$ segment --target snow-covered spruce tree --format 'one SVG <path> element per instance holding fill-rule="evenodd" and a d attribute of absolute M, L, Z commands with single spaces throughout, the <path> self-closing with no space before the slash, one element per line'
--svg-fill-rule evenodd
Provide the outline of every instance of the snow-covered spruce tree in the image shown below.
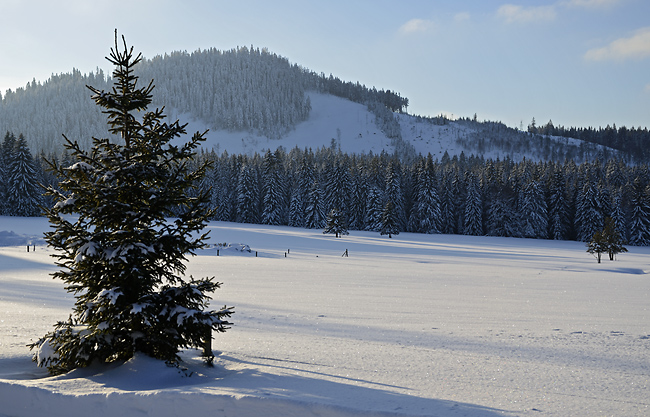
<path fill-rule="evenodd" d="M 587 179 L 578 194 L 574 223 L 577 231 L 577 239 L 580 241 L 588 242 L 592 237 L 596 231 L 602 230 L 604 223 L 604 218 L 601 211 L 596 188 L 594 184 L 588 179 Z"/>
<path fill-rule="evenodd" d="M 13 158 L 8 166 L 6 177 L 6 203 L 9 210 L 7 214 L 27 217 L 40 215 L 43 201 L 40 173 L 40 168 L 32 156 L 24 136 L 21 134 L 15 144 Z"/>
<path fill-rule="evenodd" d="M 620 236 L 621 243 L 627 243 L 627 221 L 625 212 L 624 207 L 623 194 L 622 190 L 616 190 L 613 196 L 612 203 L 612 215 L 611 217 L 615 228 Z"/>
<path fill-rule="evenodd" d="M 386 204 L 383 211 L 381 220 L 381 224 L 380 235 L 388 235 L 391 239 L 393 235 L 398 235 L 400 231 L 395 206 L 392 200 L 389 200 Z"/>
<path fill-rule="evenodd" d="M 439 199 L 440 201 L 440 217 L 439 221 L 441 233 L 448 234 L 452 234 L 456 233 L 456 207 L 454 203 L 454 196 L 452 190 L 451 180 L 445 176 L 444 171 L 441 180 L 441 190 Z"/>
<path fill-rule="evenodd" d="M 613 218 L 607 217 L 605 220 L 605 226 L 602 232 L 602 234 L 606 241 L 607 245 L 607 250 L 610 261 L 613 261 L 618 253 L 624 253 L 629 251 L 623 245 L 623 240 L 621 235 L 619 231 Z"/>
<path fill-rule="evenodd" d="M 16 139 L 14 134 L 7 131 L 1 144 L 0 145 L 0 170 L 2 170 L 2 182 L 0 182 L 0 215 L 7 215 L 11 214 L 11 208 L 7 203 L 7 193 L 10 173 L 8 169 L 14 159 Z"/>
<path fill-rule="evenodd" d="M 336 154 L 327 159 L 325 167 L 324 202 L 324 208 L 326 212 L 336 209 L 343 214 L 347 216 L 348 211 L 350 193 L 349 186 L 350 181 L 347 168 L 341 154 Z"/>
<path fill-rule="evenodd" d="M 521 203 L 520 207 L 522 230 L 523 236 L 527 238 L 536 238 L 545 239 L 547 236 L 548 225 L 547 206 L 542 187 L 538 181 L 532 180 L 524 185 L 521 194 Z"/>
<path fill-rule="evenodd" d="M 257 172 L 255 167 L 252 164 L 246 163 L 241 166 L 236 193 L 237 193 L 237 221 L 244 223 L 257 223 L 259 216 L 259 185 Z"/>
<path fill-rule="evenodd" d="M 315 176 L 312 162 L 308 158 L 307 154 L 304 154 L 297 169 L 296 174 L 295 185 L 291 195 L 289 206 L 289 225 L 295 227 L 305 227 L 305 220 L 307 203 L 310 191 L 315 179 Z"/>
<path fill-rule="evenodd" d="M 325 234 L 335 234 L 335 237 L 338 238 L 343 235 L 349 235 L 348 226 L 346 221 L 342 212 L 336 208 L 333 208 L 327 216 L 325 230 L 322 232 Z"/>
<path fill-rule="evenodd" d="M 467 235 L 473 235 L 478 236 L 483 235 L 483 229 L 482 224 L 483 220 L 482 213 L 482 198 L 481 193 L 476 175 L 472 173 L 467 173 L 467 192 L 465 201 L 464 218 L 464 226 L 463 233 Z"/>
<path fill-rule="evenodd" d="M 54 230 L 46 233 L 47 243 L 56 250 L 57 265 L 61 268 L 52 277 L 63 280 L 76 299 L 73 311 L 68 320 L 57 323 L 55 329 L 30 346 L 37 351 L 33 359 L 55 375 L 96 362 L 103 363 L 127 360 L 139 352 L 177 366 L 180 360 L 178 354 L 181 348 L 201 347 L 210 330 L 222 332 L 229 328 L 228 318 L 234 311 L 226 307 L 216 311 L 208 311 L 209 294 L 221 286 L 213 278 L 196 279 L 184 277 L 186 257 L 204 246 L 207 233 L 200 234 L 211 212 L 206 208 L 207 194 L 189 198 L 188 192 L 206 172 L 205 163 L 194 171 L 188 167 L 195 149 L 204 137 L 197 132 L 184 146 L 175 146 L 170 141 L 185 133 L 185 126 L 178 123 L 166 124 L 162 108 L 135 115 L 146 110 L 151 101 L 153 81 L 143 88 L 137 88 L 133 68 L 141 60 L 141 55 L 135 56 L 122 37 L 124 49 L 119 51 L 117 33 L 114 47 L 107 59 L 115 66 L 113 90 L 106 92 L 89 87 L 93 99 L 107 115 L 110 132 L 120 136 L 123 144 L 94 138 L 91 151 L 83 151 L 78 143 L 66 139 L 66 147 L 75 161 L 69 168 L 52 162 L 52 168 L 60 178 L 61 191 L 48 189 L 59 201 L 46 213 Z M 174 208 L 180 215 L 176 220 L 168 219 Z"/>
<path fill-rule="evenodd" d="M 386 169 L 385 188 L 384 194 L 385 202 L 392 201 L 395 213 L 395 218 L 396 226 L 400 231 L 406 225 L 406 219 L 404 209 L 404 195 L 402 190 L 401 171 L 398 161 L 391 161 Z"/>
<path fill-rule="evenodd" d="M 212 172 L 212 184 L 211 203 L 215 211 L 213 218 L 220 221 L 233 221 L 234 204 L 233 202 L 235 193 L 236 183 L 236 176 L 226 158 L 217 159 L 217 165 Z"/>
<path fill-rule="evenodd" d="M 371 185 L 368 187 L 367 196 L 365 218 L 364 217 L 365 230 L 370 231 L 380 231 L 382 223 L 382 215 L 384 207 L 382 203 L 383 199 L 383 193 L 376 185 Z"/>
<path fill-rule="evenodd" d="M 440 210 L 440 203 L 438 195 L 435 177 L 435 173 L 431 154 L 429 154 L 424 165 L 419 169 L 417 174 L 416 199 L 413 210 L 414 216 L 417 220 L 415 231 L 428 234 L 440 233 L 440 228 L 439 224 L 441 215 Z"/>
<path fill-rule="evenodd" d="M 282 163 L 283 155 L 279 150 L 274 153 L 267 151 L 263 160 L 263 171 L 262 175 L 263 189 L 263 199 L 262 203 L 263 209 L 261 219 L 263 224 L 277 225 L 284 224 L 285 211 L 284 207 L 285 197 L 285 191 L 284 180 L 286 177 L 282 171 Z"/>
<path fill-rule="evenodd" d="M 305 220 L 304 227 L 310 229 L 319 228 L 323 227 L 325 216 L 323 206 L 323 194 L 318 181 L 314 181 L 307 198 L 305 212 Z"/>
<path fill-rule="evenodd" d="M 492 184 L 492 197 L 487 210 L 486 228 L 488 236 L 521 237 L 521 231 L 519 225 L 519 218 L 516 207 L 516 195 L 509 178 L 504 178 L 500 180 L 495 180 Z"/>
<path fill-rule="evenodd" d="M 363 173 L 361 168 L 355 164 L 352 169 L 350 175 L 351 182 L 350 189 L 349 226 L 351 229 L 358 230 L 364 230 L 364 221 L 366 210 L 368 181 L 366 175 Z"/>
<path fill-rule="evenodd" d="M 640 177 L 636 177 L 631 187 L 630 208 L 629 244 L 639 246 L 646 246 L 650 245 L 650 185 L 647 185 Z"/>
<path fill-rule="evenodd" d="M 549 238 L 557 240 L 563 240 L 567 237 L 569 226 L 568 211 L 568 204 L 566 194 L 565 176 L 561 169 L 556 168 L 553 174 L 549 187 L 548 219 L 549 231 Z"/>

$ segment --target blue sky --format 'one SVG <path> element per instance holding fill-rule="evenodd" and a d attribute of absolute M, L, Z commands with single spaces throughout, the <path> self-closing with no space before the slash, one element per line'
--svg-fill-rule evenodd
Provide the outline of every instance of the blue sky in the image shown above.
<path fill-rule="evenodd" d="M 33 79 L 44 81 L 53 73 L 70 72 L 73 67 L 85 73 L 100 68 L 111 70 L 104 59 L 112 45 L 114 28 L 126 36 L 127 42 L 148 57 L 176 50 L 192 50 L 208 48 L 229 49 L 239 46 L 263 47 L 309 69 L 370 86 L 397 91 L 410 99 L 409 113 L 434 116 L 443 113 L 450 115 L 502 121 L 512 127 L 527 126 L 534 117 L 539 125 L 552 120 L 556 126 L 650 126 L 650 0 L 469 1 L 379 0 L 316 1 L 304 0 L 178 0 L 48 1 L 3 0 L 0 4 L 0 37 L 0 92 L 21 87 Z"/>

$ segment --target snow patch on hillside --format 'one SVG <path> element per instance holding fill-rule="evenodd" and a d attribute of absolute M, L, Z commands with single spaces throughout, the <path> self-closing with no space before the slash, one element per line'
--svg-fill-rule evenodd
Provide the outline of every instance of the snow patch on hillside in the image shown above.
<path fill-rule="evenodd" d="M 281 146 L 288 151 L 296 147 L 300 149 L 316 149 L 329 146 L 348 154 L 378 154 L 385 151 L 391 154 L 395 151 L 394 141 L 379 129 L 375 121 L 375 115 L 364 105 L 342 98 L 327 94 L 308 92 L 312 109 L 308 119 L 298 125 L 279 139 L 273 139 L 250 132 L 231 131 L 210 129 L 202 146 L 207 150 L 213 150 L 219 154 L 226 151 L 230 154 L 263 154 L 268 150 L 274 151 Z M 426 119 L 403 113 L 393 113 L 400 125 L 402 138 L 405 143 L 412 146 L 416 154 L 426 155 L 431 153 L 434 158 L 440 160 L 446 152 L 450 157 L 459 156 L 463 153 L 467 156 L 480 154 L 487 159 L 510 158 L 518 162 L 524 158 L 535 160 L 545 158 L 537 154 L 544 146 L 545 141 L 560 151 L 554 156 L 561 161 L 570 147 L 578 148 L 583 142 L 577 139 L 538 135 L 534 136 L 511 129 L 504 133 L 490 132 L 486 125 L 467 121 L 444 120 L 444 124 L 437 124 L 437 119 Z M 468 149 L 463 143 L 474 143 L 479 138 L 489 143 L 491 139 L 499 138 L 511 144 L 516 143 L 526 144 L 520 151 L 508 151 L 489 145 L 486 150 Z M 188 133 L 208 130 L 209 126 L 187 114 L 177 114 L 172 111 L 169 116 L 188 123 Z M 596 151 L 604 148 L 598 145 L 588 144 L 593 149 L 589 155 L 593 157 Z"/>
<path fill-rule="evenodd" d="M 375 123 L 375 116 L 363 105 L 341 98 L 332 95 L 310 92 L 309 96 L 312 108 L 308 120 L 299 124 L 292 130 L 279 139 L 272 139 L 249 132 L 231 132 L 223 130 L 210 130 L 206 136 L 206 141 L 202 146 L 208 150 L 214 150 L 219 154 L 226 150 L 229 154 L 241 154 L 252 155 L 256 153 L 263 154 L 267 149 L 273 151 L 281 146 L 288 150 L 297 147 L 301 149 L 317 149 L 321 147 L 333 146 L 345 153 L 379 153 L 383 150 L 392 152 L 391 140 L 382 132 L 378 128 Z M 181 120 L 189 121 L 187 131 L 191 133 L 198 131 L 202 132 L 209 128 L 206 124 L 182 114 L 177 116 Z"/>

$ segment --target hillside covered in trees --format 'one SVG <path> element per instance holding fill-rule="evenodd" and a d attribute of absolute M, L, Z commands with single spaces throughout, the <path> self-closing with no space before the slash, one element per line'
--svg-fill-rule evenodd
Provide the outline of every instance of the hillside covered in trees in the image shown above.
<path fill-rule="evenodd" d="M 506 126 L 502 123 L 470 119 L 450 120 L 443 117 L 424 117 L 407 114 L 409 100 L 396 92 L 344 81 L 332 75 L 317 74 L 267 50 L 251 46 L 224 51 L 213 49 L 171 53 L 145 60 L 136 68 L 142 82 L 155 81 L 154 106 L 166 105 L 166 111 L 173 118 L 182 115 L 184 120 L 195 120 L 202 128 L 209 129 L 208 142 L 232 153 L 243 151 L 231 143 L 250 136 L 250 142 L 266 144 L 248 150 L 259 153 L 282 146 L 289 149 L 300 143 L 312 141 L 311 147 L 329 146 L 330 140 L 350 139 L 366 134 L 376 141 L 375 152 L 397 152 L 402 159 L 432 153 L 440 158 L 446 149 L 451 155 L 475 154 L 519 160 L 525 155 L 529 159 L 562 161 L 569 158 L 578 161 L 615 157 L 631 162 L 646 162 L 649 156 L 650 136 L 645 128 L 594 129 L 554 128 L 551 123 L 538 128 L 533 122 L 527 131 Z M 91 85 L 101 90 L 110 88 L 112 81 L 100 68 L 93 73 L 83 74 L 77 70 L 64 74 L 54 74 L 44 82 L 34 80 L 22 88 L 7 91 L 0 101 L 0 131 L 23 135 L 32 152 L 62 153 L 61 133 L 85 147 L 90 147 L 91 137 L 106 137 L 104 117 L 91 101 L 86 85 Z M 334 133 L 327 136 L 319 132 L 302 130 L 298 139 L 296 128 L 312 118 L 312 99 L 314 94 L 337 97 L 363 106 L 365 113 L 357 118 L 366 118 L 375 125 L 381 134 L 363 131 L 346 132 L 339 115 L 333 115 L 330 109 L 325 109 Z M 240 132 L 236 138 L 229 133 Z"/>
<path fill-rule="evenodd" d="M 311 90 L 346 98 L 366 105 L 382 119 L 382 128 L 395 138 L 400 132 L 392 117 L 392 112 L 405 110 L 409 102 L 395 93 L 344 82 L 330 75 L 316 74 L 266 50 L 243 47 L 224 52 L 214 49 L 192 52 L 175 52 L 143 61 L 136 72 L 142 81 L 155 79 L 155 106 L 165 104 L 171 116 L 182 113 L 202 121 L 209 129 L 252 132 L 273 139 L 279 138 L 308 118 L 311 107 L 306 91 Z M 101 90 L 110 88 L 112 80 L 99 69 L 95 73 L 83 74 L 77 70 L 67 74 L 54 75 L 43 83 L 34 80 L 26 86 L 15 91 L 7 90 L 0 103 L 0 131 L 20 132 L 27 138 L 29 146 L 36 151 L 58 152 L 62 150 L 62 133 L 88 147 L 92 136 L 104 136 L 104 117 L 90 100 L 86 85 L 91 85 Z"/>
<path fill-rule="evenodd" d="M 223 52 L 213 49 L 191 53 L 178 52 L 144 61 L 138 71 L 141 82 L 155 81 L 154 105 L 166 104 L 170 118 L 189 115 L 203 127 L 226 132 L 247 132 L 267 139 L 261 145 L 244 152 L 227 152 L 217 146 L 205 146 L 196 163 L 209 159 L 214 169 L 198 189 L 210 190 L 216 220 L 323 228 L 327 216 L 334 208 L 352 230 L 382 231 L 388 220 L 393 231 L 587 240 L 611 218 L 627 243 L 634 245 L 650 245 L 650 191 L 647 155 L 648 132 L 646 128 L 569 129 L 548 124 L 540 127 L 533 121 L 526 131 L 495 122 L 478 121 L 476 117 L 456 120 L 408 115 L 408 100 L 395 92 L 380 90 L 314 73 L 268 51 L 250 47 Z M 0 147 L 0 214 L 18 216 L 40 215 L 40 205 L 51 205 L 38 184 L 56 185 L 57 179 L 47 172 L 46 159 L 67 165 L 69 156 L 61 151 L 61 133 L 87 147 L 94 137 L 107 137 L 105 117 L 89 100 L 86 84 L 105 91 L 112 81 L 100 71 L 85 75 L 76 70 L 69 74 L 54 75 L 44 83 L 35 82 L 3 96 L 0 108 L 0 129 L 7 132 Z M 351 116 L 357 122 L 352 140 L 339 128 L 324 142 L 311 142 L 309 136 L 317 133 L 299 126 L 318 126 L 313 119 L 318 116 L 332 131 L 340 120 L 332 117 L 332 105 L 344 110 L 337 117 Z M 341 144 L 362 139 L 380 143 L 376 151 L 343 152 Z M 300 147 L 281 140 L 298 134 L 308 136 Z"/>

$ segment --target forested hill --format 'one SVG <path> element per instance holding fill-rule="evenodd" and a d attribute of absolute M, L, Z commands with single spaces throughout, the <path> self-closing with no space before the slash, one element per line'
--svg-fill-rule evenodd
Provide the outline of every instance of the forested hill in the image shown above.
<path fill-rule="evenodd" d="M 154 106 L 164 106 L 170 118 L 190 123 L 190 130 L 211 129 L 205 147 L 232 153 L 262 153 L 267 149 L 302 147 L 314 149 L 334 145 L 344 152 L 363 153 L 385 151 L 409 158 L 430 153 L 440 159 L 445 152 L 456 156 L 462 152 L 496 158 L 508 157 L 519 160 L 525 157 L 540 160 L 590 160 L 597 156 L 647 160 L 646 151 L 628 152 L 625 146 L 628 141 L 613 140 L 609 142 L 590 136 L 588 141 L 557 136 L 535 131 L 523 132 L 496 122 L 483 122 L 467 119 L 451 121 L 442 117 L 424 118 L 407 114 L 408 99 L 393 91 L 380 90 L 311 71 L 264 49 L 243 47 L 226 51 L 213 49 L 173 53 L 144 60 L 136 70 L 143 83 L 155 80 Z M 62 151 L 62 134 L 86 147 L 90 146 L 92 137 L 107 137 L 106 119 L 90 98 L 86 84 L 102 90 L 111 88 L 111 77 L 99 70 L 85 75 L 75 69 L 71 73 L 54 75 L 44 82 L 33 81 L 23 88 L 6 92 L 0 103 L 0 131 L 24 136 L 32 152 L 57 153 Z M 637 144 L 650 141 L 646 130 L 634 131 Z"/>
<path fill-rule="evenodd" d="M 142 82 L 155 81 L 154 106 L 165 106 L 170 116 L 182 114 L 203 124 L 214 131 L 243 132 L 270 139 L 281 138 L 309 117 L 311 108 L 309 96 L 304 92 L 312 91 L 339 96 L 368 106 L 388 120 L 392 119 L 392 112 L 404 110 L 408 104 L 407 100 L 392 92 L 368 88 L 359 84 L 346 83 L 332 76 L 318 75 L 266 50 L 245 47 L 223 52 L 215 49 L 192 52 L 175 52 L 145 60 L 135 69 Z M 0 130 L 25 135 L 32 151 L 60 151 L 62 133 L 88 147 L 92 136 L 106 137 L 106 119 L 90 99 L 90 93 L 85 86 L 91 85 L 99 89 L 110 89 L 112 80 L 99 69 L 95 73 L 83 74 L 77 70 L 64 74 L 56 74 L 43 83 L 34 80 L 25 87 L 6 92 L 0 106 Z M 382 127 L 389 137 L 397 137 L 400 131 L 395 122 Z"/>

